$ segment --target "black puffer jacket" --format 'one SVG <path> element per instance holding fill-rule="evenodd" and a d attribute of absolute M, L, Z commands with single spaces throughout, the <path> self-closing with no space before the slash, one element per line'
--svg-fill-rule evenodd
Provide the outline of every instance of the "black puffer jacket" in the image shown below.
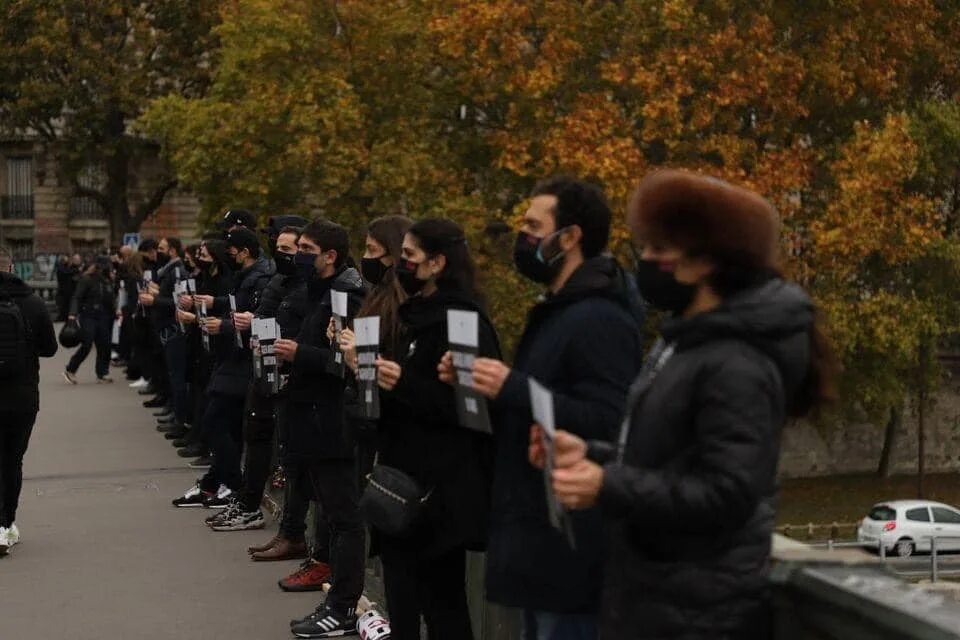
<path fill-rule="evenodd" d="M 354 455 L 354 435 L 347 430 L 344 412 L 344 396 L 345 378 L 331 374 L 329 368 L 335 356 L 326 333 L 332 314 L 331 290 L 343 291 L 348 294 L 348 315 L 351 319 L 360 308 L 365 291 L 361 276 L 355 268 L 344 266 L 333 277 L 324 280 L 314 279 L 307 285 L 311 308 L 296 339 L 298 346 L 287 387 L 284 392 L 292 411 L 301 418 L 281 421 L 281 439 L 284 443 L 284 456 L 294 459 L 351 459 Z"/>
<path fill-rule="evenodd" d="M 499 343 L 493 326 L 477 302 L 465 293 L 441 289 L 427 298 L 416 296 L 406 300 L 400 308 L 402 328 L 398 362 L 402 369 L 401 379 L 392 391 L 382 391 L 378 439 L 379 462 L 400 469 L 415 478 L 426 491 L 432 489 L 419 530 L 406 539 L 381 538 L 383 544 L 414 547 L 426 555 L 439 555 L 457 546 L 477 550 L 485 548 L 488 526 L 494 443 L 490 436 L 460 427 L 454 388 L 438 380 L 437 367 L 444 353 L 448 350 L 447 311 L 453 309 L 477 311 L 480 315 L 479 332 L 479 356 L 500 358 Z"/>
<path fill-rule="evenodd" d="M 731 297 L 714 311 L 667 323 L 663 329 L 664 343 L 673 346 L 673 356 L 661 359 L 655 350 L 628 397 L 629 424 L 621 461 L 607 462 L 599 503 L 611 526 L 600 638 L 618 640 L 664 638 L 750 640 L 770 637 L 765 625 L 766 572 L 775 512 L 776 474 L 782 428 L 788 407 L 805 379 L 809 368 L 813 305 L 801 288 L 775 280 Z M 612 454 L 609 446 L 593 445 L 590 456 L 602 460 Z M 664 363 L 648 385 L 642 383 L 653 359 Z"/>
<path fill-rule="evenodd" d="M 495 432 L 498 447 L 494 485 L 491 533 L 487 556 L 487 593 L 489 600 L 509 606 L 565 613 L 595 613 L 599 610 L 604 556 L 601 513 L 596 509 L 572 512 L 571 516 L 577 549 L 571 549 L 565 538 L 549 524 L 542 473 L 530 465 L 527 454 L 532 417 L 528 381 L 531 376 L 554 392 L 555 411 L 561 427 L 586 439 L 615 440 L 628 388 L 642 361 L 642 345 L 636 320 L 631 314 L 624 275 L 612 257 L 597 257 L 584 262 L 557 294 L 548 296 L 531 310 L 512 370 L 495 405 L 502 415 Z"/>
<path fill-rule="evenodd" d="M 157 273 L 156 278 L 159 289 L 150 308 L 151 320 L 156 331 L 160 331 L 176 325 L 176 302 L 174 298 L 174 293 L 177 283 L 187 277 L 186 268 L 181 259 L 177 258 L 164 265 Z"/>
<path fill-rule="evenodd" d="M 57 352 L 57 345 L 52 320 L 43 300 L 38 296 L 19 278 L 12 274 L 0 272 L 0 298 L 10 298 L 19 308 L 24 321 L 28 341 L 27 366 L 14 378 L 0 379 L 0 410 L 11 411 L 36 412 L 39 407 L 39 357 L 51 357 Z"/>
<path fill-rule="evenodd" d="M 242 340 L 243 347 L 238 347 L 230 314 L 229 303 L 217 305 L 217 301 L 227 298 L 215 298 L 215 306 L 222 310 L 224 315 L 220 333 L 216 338 L 216 344 L 218 364 L 211 378 L 208 391 L 241 397 L 245 395 L 253 373 L 252 358 L 248 340 Z M 236 285 L 233 294 L 236 300 L 237 311 L 254 311 L 259 304 L 260 296 L 273 274 L 273 268 L 270 262 L 262 257 L 250 266 L 238 272 L 235 276 Z"/>
<path fill-rule="evenodd" d="M 115 301 L 113 283 L 106 277 L 98 273 L 82 276 L 77 286 L 70 307 L 70 315 L 89 314 L 97 314 L 101 313 L 113 316 L 115 307 Z"/>

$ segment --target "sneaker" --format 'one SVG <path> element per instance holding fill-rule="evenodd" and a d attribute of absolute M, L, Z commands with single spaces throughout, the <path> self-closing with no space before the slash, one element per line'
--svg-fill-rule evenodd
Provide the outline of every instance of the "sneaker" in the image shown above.
<path fill-rule="evenodd" d="M 136 389 L 141 389 L 146 387 L 149 383 L 145 378 L 141 377 L 139 379 L 127 385 L 131 388 Z"/>
<path fill-rule="evenodd" d="M 354 612 L 340 613 L 324 606 L 306 619 L 292 626 L 291 630 L 294 635 L 301 638 L 321 638 L 340 637 L 352 635 L 358 635 L 357 626 L 357 617 Z"/>
<path fill-rule="evenodd" d="M 167 403 L 167 399 L 159 396 L 154 397 L 154 398 L 147 400 L 142 403 L 144 407 L 149 408 L 157 408 L 165 406 Z"/>
<path fill-rule="evenodd" d="M 282 591 L 294 592 L 322 591 L 324 582 L 328 582 L 333 571 L 328 564 L 311 559 L 306 559 L 295 572 L 277 582 Z"/>
<path fill-rule="evenodd" d="M 13 545 L 10 534 L 10 529 L 5 527 L 0 527 L 0 557 L 7 555 L 10 549 Z"/>
<path fill-rule="evenodd" d="M 188 465 L 191 468 L 199 469 L 210 468 L 212 465 L 213 461 L 212 457 L 208 456 L 201 456 L 190 462 Z"/>
<path fill-rule="evenodd" d="M 97 383 L 100 384 L 108 384 L 113 383 L 113 379 L 111 377 L 107 376 L 98 376 L 97 379 Z"/>
<path fill-rule="evenodd" d="M 14 546 L 20 542 L 20 533 L 15 523 L 9 528 L 9 534 L 10 546 Z"/>
<path fill-rule="evenodd" d="M 64 370 L 63 377 L 67 383 L 74 385 L 78 384 L 77 378 L 75 374 L 68 371 Z"/>
<path fill-rule="evenodd" d="M 215 497 L 215 494 L 208 493 L 205 491 L 201 490 L 199 482 L 184 493 L 184 495 L 172 501 L 173 506 L 181 508 L 192 507 L 203 507 L 206 499 L 210 497 Z"/>
<path fill-rule="evenodd" d="M 203 499 L 202 503 L 205 508 L 218 509 L 225 509 L 230 503 L 233 492 L 227 487 L 221 484 L 216 494 L 214 495 L 209 495 Z"/>
<path fill-rule="evenodd" d="M 231 495 L 228 499 L 228 505 L 222 510 L 217 510 L 212 514 L 205 518 L 204 522 L 209 526 L 227 518 L 229 518 L 240 511 L 239 499 Z"/>
<path fill-rule="evenodd" d="M 266 523 L 262 511 L 245 512 L 238 506 L 237 510 L 225 517 L 213 522 L 210 526 L 214 531 L 223 532 L 262 529 Z"/>

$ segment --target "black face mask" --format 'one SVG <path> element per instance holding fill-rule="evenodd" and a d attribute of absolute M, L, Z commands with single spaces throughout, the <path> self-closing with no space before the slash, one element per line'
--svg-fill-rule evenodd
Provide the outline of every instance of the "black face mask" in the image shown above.
<path fill-rule="evenodd" d="M 212 268 L 213 261 L 209 261 L 201 259 L 198 259 L 197 263 L 199 269 L 201 273 L 206 274 L 210 272 Z"/>
<path fill-rule="evenodd" d="M 297 275 L 297 268 L 295 261 L 296 253 L 286 253 L 277 251 L 274 255 L 277 273 L 287 276 Z"/>
<path fill-rule="evenodd" d="M 679 315 L 689 307 L 693 300 L 696 290 L 696 286 L 681 283 L 676 280 L 673 273 L 661 270 L 658 261 L 646 260 L 637 260 L 636 267 L 637 286 L 644 300 L 659 309 L 671 312 L 675 315 Z"/>
<path fill-rule="evenodd" d="M 383 279 L 390 267 L 384 264 L 380 258 L 361 258 L 361 273 L 364 279 L 375 285 L 379 284 Z"/>
<path fill-rule="evenodd" d="M 544 243 L 557 234 L 541 238 L 536 237 L 522 231 L 518 233 L 513 255 L 515 267 L 520 274 L 537 283 L 548 284 L 554 280 L 562 267 L 564 252 L 559 251 L 548 259 L 543 254 Z"/>
<path fill-rule="evenodd" d="M 293 261 L 296 273 L 298 273 L 304 280 L 311 280 L 316 273 L 315 268 L 316 255 L 313 254 L 299 253 L 294 254 Z"/>
<path fill-rule="evenodd" d="M 168 254 L 158 252 L 156 262 L 157 266 L 161 268 L 167 264 L 170 259 Z"/>
<path fill-rule="evenodd" d="M 416 272 L 421 263 L 417 263 L 407 260 L 401 260 L 396 267 L 396 275 L 399 282 L 404 290 L 408 295 L 412 296 L 420 292 L 426 284 L 427 280 L 422 280 L 417 277 Z"/>

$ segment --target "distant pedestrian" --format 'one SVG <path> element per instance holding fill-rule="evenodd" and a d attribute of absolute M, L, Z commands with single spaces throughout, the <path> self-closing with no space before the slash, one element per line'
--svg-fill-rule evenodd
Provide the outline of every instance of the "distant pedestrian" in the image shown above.
<path fill-rule="evenodd" d="M 640 253 L 637 262 L 638 287 L 648 302 L 672 314 L 628 395 L 625 419 L 617 443 L 588 442 L 563 430 L 557 433 L 553 488 L 567 508 L 582 509 L 597 505 L 607 520 L 610 541 L 600 622 L 600 640 L 622 640 L 659 638 L 759 640 L 772 637 L 767 572 L 775 513 L 776 475 L 782 429 L 788 416 L 801 416 L 829 394 L 829 354 L 818 335 L 813 302 L 801 288 L 784 280 L 778 269 L 779 224 L 775 209 L 759 195 L 719 180 L 679 171 L 661 171 L 644 179 L 632 200 L 627 218 Z M 538 465 L 543 451 L 536 429 L 532 435 L 531 458 Z"/>
<path fill-rule="evenodd" d="M 95 370 L 98 382 L 113 382 L 109 375 L 109 368 L 111 353 L 111 334 L 115 311 L 115 298 L 113 280 L 113 267 L 108 257 L 100 257 L 88 268 L 78 285 L 71 304 L 68 321 L 77 321 L 81 329 L 82 342 L 79 348 L 70 359 L 63 374 L 66 381 L 71 384 L 77 384 L 76 372 L 90 352 L 92 347 L 96 345 L 96 363 Z"/>
<path fill-rule="evenodd" d="M 10 548 L 20 542 L 20 533 L 15 522 L 22 482 L 22 464 L 39 407 L 39 357 L 52 357 L 58 349 L 52 321 L 44 303 L 21 279 L 14 275 L 12 253 L 0 245 L 0 556 L 7 554 Z"/>

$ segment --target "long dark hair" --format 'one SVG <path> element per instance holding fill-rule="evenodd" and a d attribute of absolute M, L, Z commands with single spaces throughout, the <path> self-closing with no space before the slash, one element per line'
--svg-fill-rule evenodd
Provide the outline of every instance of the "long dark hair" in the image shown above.
<path fill-rule="evenodd" d="M 382 280 L 374 286 L 365 299 L 358 313 L 358 317 L 380 316 L 381 350 L 386 357 L 396 356 L 399 327 L 398 309 L 407 296 L 397 280 L 394 268 L 390 268 L 384 275 Z M 377 217 L 368 226 L 366 233 L 385 248 L 385 255 L 391 257 L 395 266 L 401 260 L 402 242 L 405 235 L 413 223 L 409 218 L 398 215 Z"/>
<path fill-rule="evenodd" d="M 225 241 L 220 239 L 213 240 L 205 240 L 202 244 L 206 247 L 208 252 L 213 260 L 210 276 L 217 277 L 229 277 L 233 270 L 231 264 L 232 260 L 229 255 Z"/>
<path fill-rule="evenodd" d="M 421 220 L 413 224 L 408 233 L 415 237 L 420 248 L 429 256 L 443 255 L 446 259 L 446 266 L 437 279 L 437 288 L 443 290 L 461 292 L 474 299 L 478 304 L 483 305 L 484 299 L 478 287 L 475 264 L 470 254 L 463 228 L 449 219 L 434 218 Z"/>

